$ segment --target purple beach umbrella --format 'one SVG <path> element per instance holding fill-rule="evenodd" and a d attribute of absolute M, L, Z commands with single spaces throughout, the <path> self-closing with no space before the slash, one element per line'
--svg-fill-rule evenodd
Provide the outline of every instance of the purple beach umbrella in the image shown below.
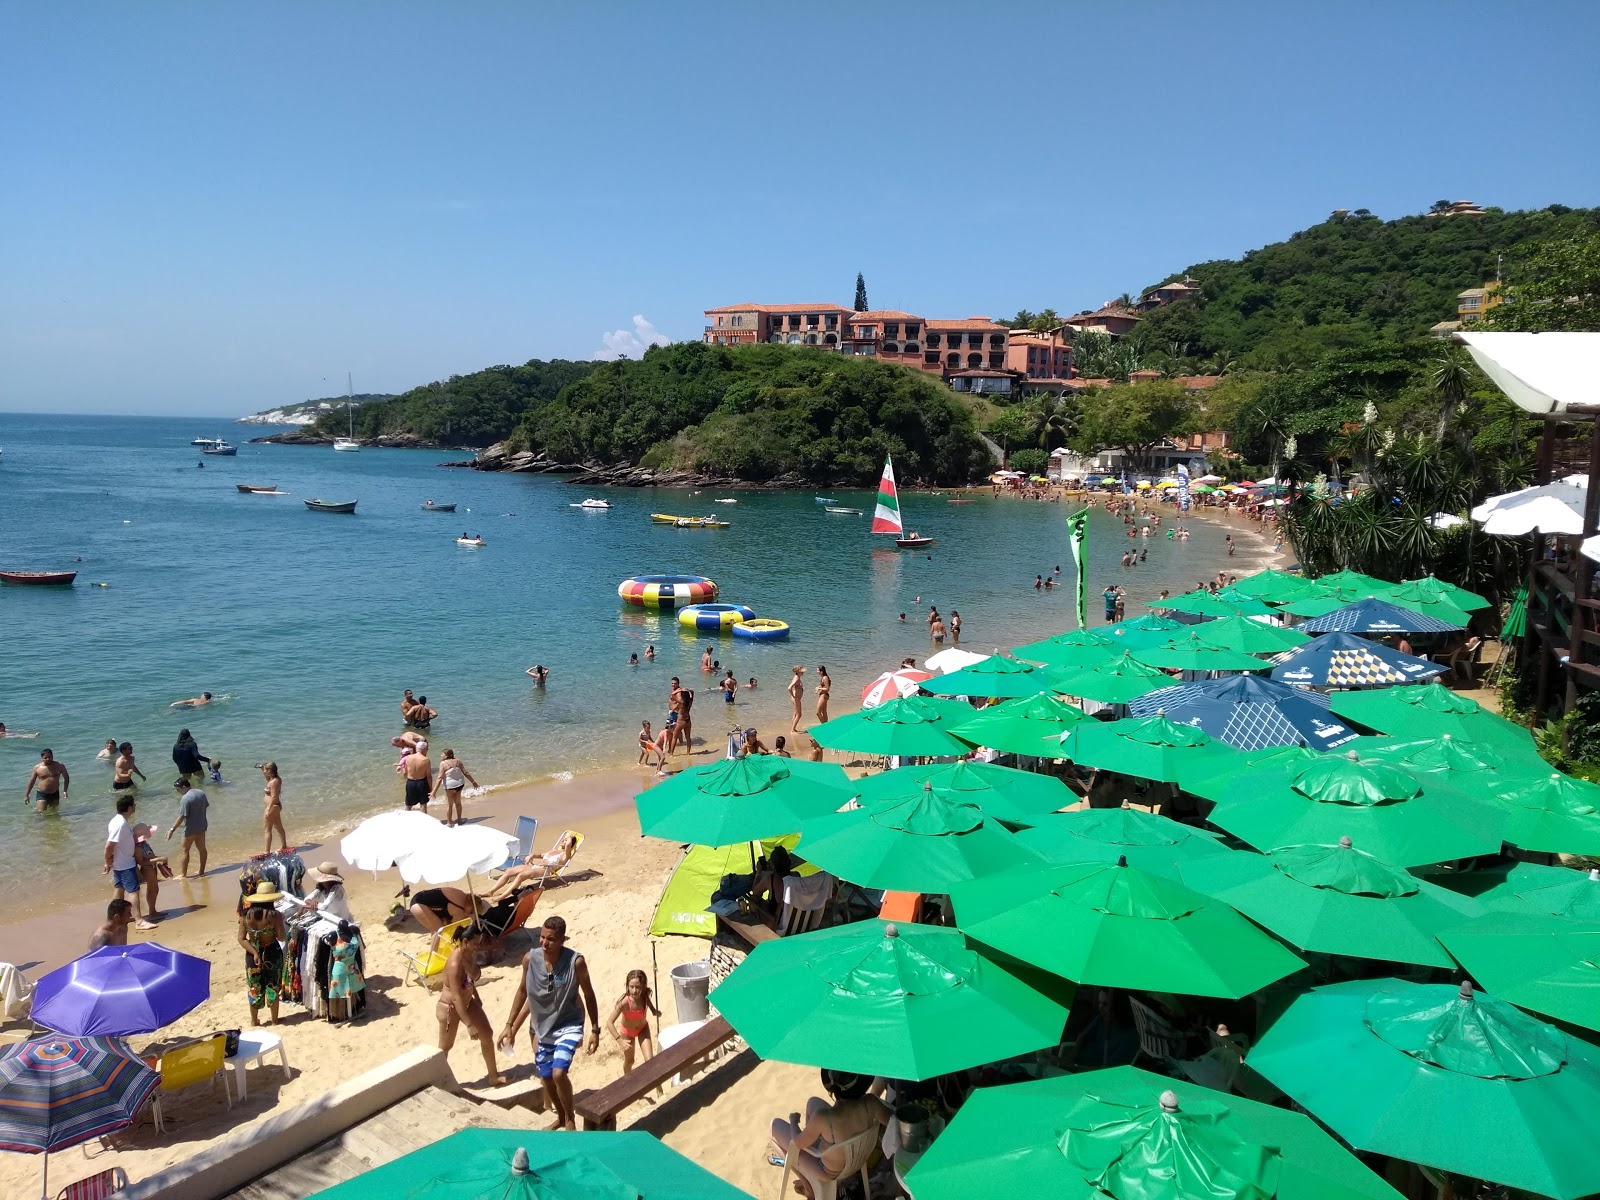
<path fill-rule="evenodd" d="M 102 947 L 42 977 L 38 982 L 32 1013 L 34 1021 L 45 1028 L 74 1037 L 96 1036 L 115 1037 L 155 1031 L 182 1017 L 208 998 L 211 962 L 152 943 Z"/>

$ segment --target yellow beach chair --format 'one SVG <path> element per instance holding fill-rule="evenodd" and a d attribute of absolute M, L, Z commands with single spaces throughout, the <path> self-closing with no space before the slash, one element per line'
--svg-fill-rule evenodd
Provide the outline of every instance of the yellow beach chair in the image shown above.
<path fill-rule="evenodd" d="M 573 851 L 567 862 L 560 867 L 547 873 L 542 882 L 543 886 L 547 887 L 557 883 L 565 883 L 565 875 L 575 861 L 584 841 L 584 835 L 580 832 L 573 830 L 566 830 L 555 840 L 558 846 L 563 839 L 570 837 L 574 839 Z"/>
<path fill-rule="evenodd" d="M 156 1130 L 164 1133 L 166 1128 L 163 1098 L 175 1093 L 203 1083 L 210 1083 L 214 1092 L 218 1079 L 222 1081 L 226 1108 L 231 1108 L 231 1092 L 229 1084 L 229 1070 L 225 1058 L 225 1035 L 219 1033 L 211 1037 L 182 1044 L 162 1054 L 159 1061 L 160 1086 L 152 1096 L 151 1109 Z"/>
<path fill-rule="evenodd" d="M 402 951 L 402 955 L 408 964 L 402 980 L 403 986 L 414 978 L 421 986 L 430 987 L 429 981 L 442 973 L 461 933 L 475 918 L 469 917 L 444 926 L 435 932 L 427 950 L 420 955 L 414 955 Z"/>

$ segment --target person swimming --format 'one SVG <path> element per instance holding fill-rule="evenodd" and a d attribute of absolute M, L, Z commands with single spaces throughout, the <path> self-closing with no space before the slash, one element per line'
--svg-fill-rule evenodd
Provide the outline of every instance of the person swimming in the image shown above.
<path fill-rule="evenodd" d="M 214 700 L 211 693 L 207 691 L 201 693 L 200 697 L 194 697 L 170 703 L 169 708 L 193 708 L 209 704 Z"/>

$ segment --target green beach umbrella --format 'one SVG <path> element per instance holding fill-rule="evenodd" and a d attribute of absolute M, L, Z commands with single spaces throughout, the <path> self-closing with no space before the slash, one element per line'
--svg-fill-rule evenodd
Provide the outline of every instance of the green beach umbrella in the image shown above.
<path fill-rule="evenodd" d="M 1098 862 L 1026 868 L 951 886 L 958 926 L 974 940 L 1080 984 L 1231 998 L 1241 997 L 1298 970 L 1306 964 L 1231 908 L 1165 877 L 1130 866 L 1122 859 L 1112 865 Z"/>
<path fill-rule="evenodd" d="M 314 1200 L 579 1200 L 752 1200 L 749 1194 L 726 1183 L 646 1132 L 567 1132 L 469 1127 L 314 1195 Z"/>
<path fill-rule="evenodd" d="M 1227 672 L 1265 670 L 1270 668 L 1271 664 L 1245 653 L 1212 645 L 1205 641 L 1199 633 L 1191 633 L 1164 646 L 1136 649 L 1131 652 L 1133 657 L 1149 666 L 1194 671 L 1208 671 Z"/>
<path fill-rule="evenodd" d="M 967 754 L 968 746 L 949 735 L 948 729 L 972 716 L 974 710 L 964 702 L 936 697 L 915 695 L 897 699 L 811 727 L 808 732 L 818 744 L 830 749 L 899 756 L 946 756 Z"/>
<path fill-rule="evenodd" d="M 1392 980 L 1351 982 L 1317 988 L 1295 1000 L 1248 1054 L 1247 1063 L 1352 1147 L 1563 1200 L 1573 1200 L 1600 1191 L 1600 1158 L 1594 1154 L 1594 1114 L 1600 1107 L 1600 1052 L 1496 998 L 1474 992 L 1471 985 L 1426 985 Z"/>
<path fill-rule="evenodd" d="M 1600 924 L 1585 924 L 1557 917 L 1494 911 L 1439 935 L 1447 948 L 1479 984 L 1502 1000 L 1537 1013 L 1591 1030 L 1600 1031 Z"/>
<path fill-rule="evenodd" d="M 1214 758 L 1180 764 L 1177 783 L 1181 789 L 1205 797 L 1193 785 L 1210 779 L 1213 787 L 1251 787 L 1254 779 L 1265 772 L 1322 761 L 1326 755 L 1303 746 L 1277 746 L 1255 750 L 1242 750 L 1228 746 L 1231 753 Z"/>
<path fill-rule="evenodd" d="M 1520 587 L 1517 592 L 1508 610 L 1506 618 L 1499 635 L 1499 642 L 1506 643 L 1525 637 L 1527 626 L 1527 587 Z"/>
<path fill-rule="evenodd" d="M 1400 1195 L 1306 1116 L 1127 1066 L 976 1090 L 907 1175 L 906 1186 L 918 1200 L 966 1200 L 994 1196 L 1088 1200 L 1398 1200 Z"/>
<path fill-rule="evenodd" d="M 1419 739 L 1362 736 L 1345 743 L 1342 749 L 1356 752 L 1364 758 L 1390 762 L 1444 778 L 1455 786 L 1495 791 L 1542 779 L 1549 771 L 1549 764 L 1532 752 L 1517 753 L 1443 734 Z"/>
<path fill-rule="evenodd" d="M 714 1005 L 761 1058 L 891 1079 L 922 1080 L 1058 1044 L 1073 989 L 1002 965 L 970 945 L 958 930 L 913 923 L 893 924 L 875 918 L 768 941 L 757 946 L 712 993 Z"/>
<path fill-rule="evenodd" d="M 1259 598 L 1240 593 L 1227 597 L 1207 591 L 1198 590 L 1172 598 L 1152 602 L 1151 607 L 1162 610 L 1183 612 L 1195 615 L 1213 617 L 1271 615 L 1277 610 Z"/>
<path fill-rule="evenodd" d="M 1593 856 L 1600 855 L 1600 786 L 1571 778 L 1558 772 L 1551 772 L 1542 778 L 1488 793 L 1509 812 L 1504 841 L 1523 850 Z"/>
<path fill-rule="evenodd" d="M 1448 733 L 1460 740 L 1514 754 L 1525 754 L 1535 749 L 1530 731 L 1487 710 L 1473 700 L 1456 694 L 1439 682 L 1417 684 L 1360 691 L 1337 691 L 1329 694 L 1332 712 L 1380 732 L 1417 738 Z"/>
<path fill-rule="evenodd" d="M 799 853 L 818 867 L 859 886 L 904 891 L 942 893 L 954 882 L 994 873 L 1020 863 L 1039 863 L 1042 859 L 974 804 L 924 786 L 910 795 L 866 802 L 863 807 L 813 819 L 803 826 Z"/>
<path fill-rule="evenodd" d="M 1400 606 L 1432 616 L 1464 628 L 1469 624 L 1470 618 L 1464 609 L 1435 588 L 1416 583 L 1392 584 L 1376 594 L 1380 598 Z"/>
<path fill-rule="evenodd" d="M 1273 569 L 1267 569 L 1242 578 L 1230 586 L 1230 590 L 1273 602 L 1278 594 L 1292 594 L 1303 590 L 1308 581 L 1302 576 L 1290 574 Z"/>
<path fill-rule="evenodd" d="M 1122 651 L 1113 638 L 1099 631 L 1087 630 L 1073 630 L 1052 637 L 1014 647 L 1011 653 L 1016 657 L 1058 668 L 1082 669 L 1114 657 Z"/>
<path fill-rule="evenodd" d="M 1052 695 L 1042 694 L 1013 700 L 982 710 L 972 719 L 951 728 L 952 735 L 975 746 L 983 746 L 1009 753 L 1050 758 L 1057 757 L 1060 734 L 1077 725 L 1092 719 L 1079 707 Z"/>
<path fill-rule="evenodd" d="M 1078 672 L 1057 672 L 1049 685 L 1056 692 L 1108 704 L 1125 703 L 1137 697 L 1173 684 L 1173 678 L 1156 668 L 1141 663 L 1129 653 L 1125 652 L 1118 657 Z"/>
<path fill-rule="evenodd" d="M 1379 590 L 1394 586 L 1392 582 L 1351 570 L 1346 569 L 1327 575 L 1318 577 L 1313 581 L 1322 587 L 1345 593 L 1352 599 L 1360 598 Z"/>
<path fill-rule="evenodd" d="M 1181 768 L 1205 758 L 1218 759 L 1228 757 L 1225 745 L 1196 727 L 1177 724 L 1160 714 L 1153 717 L 1131 718 L 1109 722 L 1091 721 L 1078 725 L 1063 735 L 1059 750 L 1060 756 L 1078 764 L 1164 782 L 1176 782 Z"/>
<path fill-rule="evenodd" d="M 643 835 L 706 846 L 722 846 L 797 832 L 807 818 L 836 811 L 852 799 L 856 789 L 840 766 L 765 755 L 753 755 L 686 769 L 635 797 Z"/>
<path fill-rule="evenodd" d="M 854 786 L 863 805 L 892 800 L 916 800 L 920 792 L 930 789 L 951 802 L 977 805 L 987 816 L 1010 823 L 1027 822 L 1078 802 L 1079 798 L 1060 778 L 987 763 L 964 761 L 953 763 L 903 767 L 857 780 Z"/>
<path fill-rule="evenodd" d="M 1248 779 L 1200 779 L 1188 789 L 1217 803 L 1207 819 L 1262 851 L 1298 844 L 1333 844 L 1346 835 L 1368 852 L 1395 866 L 1410 867 L 1499 851 L 1506 819 L 1502 810 L 1442 782 L 1387 763 L 1363 762 L 1354 754 L 1333 753 L 1308 764 L 1262 772 Z"/>
<path fill-rule="evenodd" d="M 1235 613 L 1203 624 L 1195 629 L 1195 635 L 1207 645 L 1252 655 L 1284 652 L 1311 641 L 1311 636 L 1287 627 L 1252 619 L 1248 616 Z"/>
<path fill-rule="evenodd" d="M 977 696 L 1008 699 L 1035 695 L 1046 687 L 1047 668 L 997 654 L 946 675 L 933 677 L 921 683 L 922 690 L 941 696 Z"/>
<path fill-rule="evenodd" d="M 1472 877 L 1480 875 L 1497 880 L 1492 886 L 1472 893 L 1487 909 L 1569 918 L 1576 921 L 1600 923 L 1600 869 L 1583 870 L 1529 863 L 1516 863 L 1507 868 L 1471 873 L 1458 877 L 1464 883 L 1474 882 Z"/>
<path fill-rule="evenodd" d="M 1181 824 L 1165 817 L 1130 808 L 1091 809 L 1085 808 L 1039 818 L 1030 828 L 1017 831 L 1017 838 L 1054 864 L 1097 862 L 1114 863 L 1124 856 L 1130 865 L 1152 873 L 1177 879 L 1180 864 L 1193 858 L 1225 856 L 1236 854 L 1218 840 L 1218 835 Z"/>
<path fill-rule="evenodd" d="M 1279 588 L 1271 596 L 1261 597 L 1280 610 L 1285 605 L 1315 599 L 1335 599 L 1348 603 L 1349 596 L 1335 588 L 1322 587 L 1317 581 L 1302 579 L 1297 586 Z"/>
<path fill-rule="evenodd" d="M 1410 580 L 1399 586 L 1417 588 L 1420 594 L 1445 601 L 1465 612 L 1471 612 L 1492 607 L 1491 602 L 1483 596 L 1460 587 L 1454 583 L 1429 575 L 1416 580 Z"/>
<path fill-rule="evenodd" d="M 1194 626 L 1166 618 L 1154 613 L 1146 613 L 1134 618 L 1103 627 L 1099 631 L 1111 637 L 1116 645 L 1124 650 L 1166 644 L 1174 636 L 1180 636 L 1190 631 Z"/>
<path fill-rule="evenodd" d="M 1475 902 L 1423 881 L 1354 847 L 1348 837 L 1335 845 L 1291 845 L 1263 855 L 1239 853 L 1194 860 L 1180 865 L 1180 880 L 1200 892 L 1226 902 L 1303 952 L 1339 955 L 1445 968 L 1455 965 L 1436 939 L 1441 931 L 1468 921 L 1483 911 Z"/>

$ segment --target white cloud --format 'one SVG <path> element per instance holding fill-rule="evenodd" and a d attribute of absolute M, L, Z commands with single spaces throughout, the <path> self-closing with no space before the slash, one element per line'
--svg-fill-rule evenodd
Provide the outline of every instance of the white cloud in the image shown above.
<path fill-rule="evenodd" d="M 612 360 L 624 355 L 631 359 L 639 359 L 651 345 L 671 345 L 672 339 L 660 331 L 643 314 L 635 314 L 632 319 L 632 328 L 615 330 L 602 334 L 603 347 L 592 353 L 591 360 Z"/>

